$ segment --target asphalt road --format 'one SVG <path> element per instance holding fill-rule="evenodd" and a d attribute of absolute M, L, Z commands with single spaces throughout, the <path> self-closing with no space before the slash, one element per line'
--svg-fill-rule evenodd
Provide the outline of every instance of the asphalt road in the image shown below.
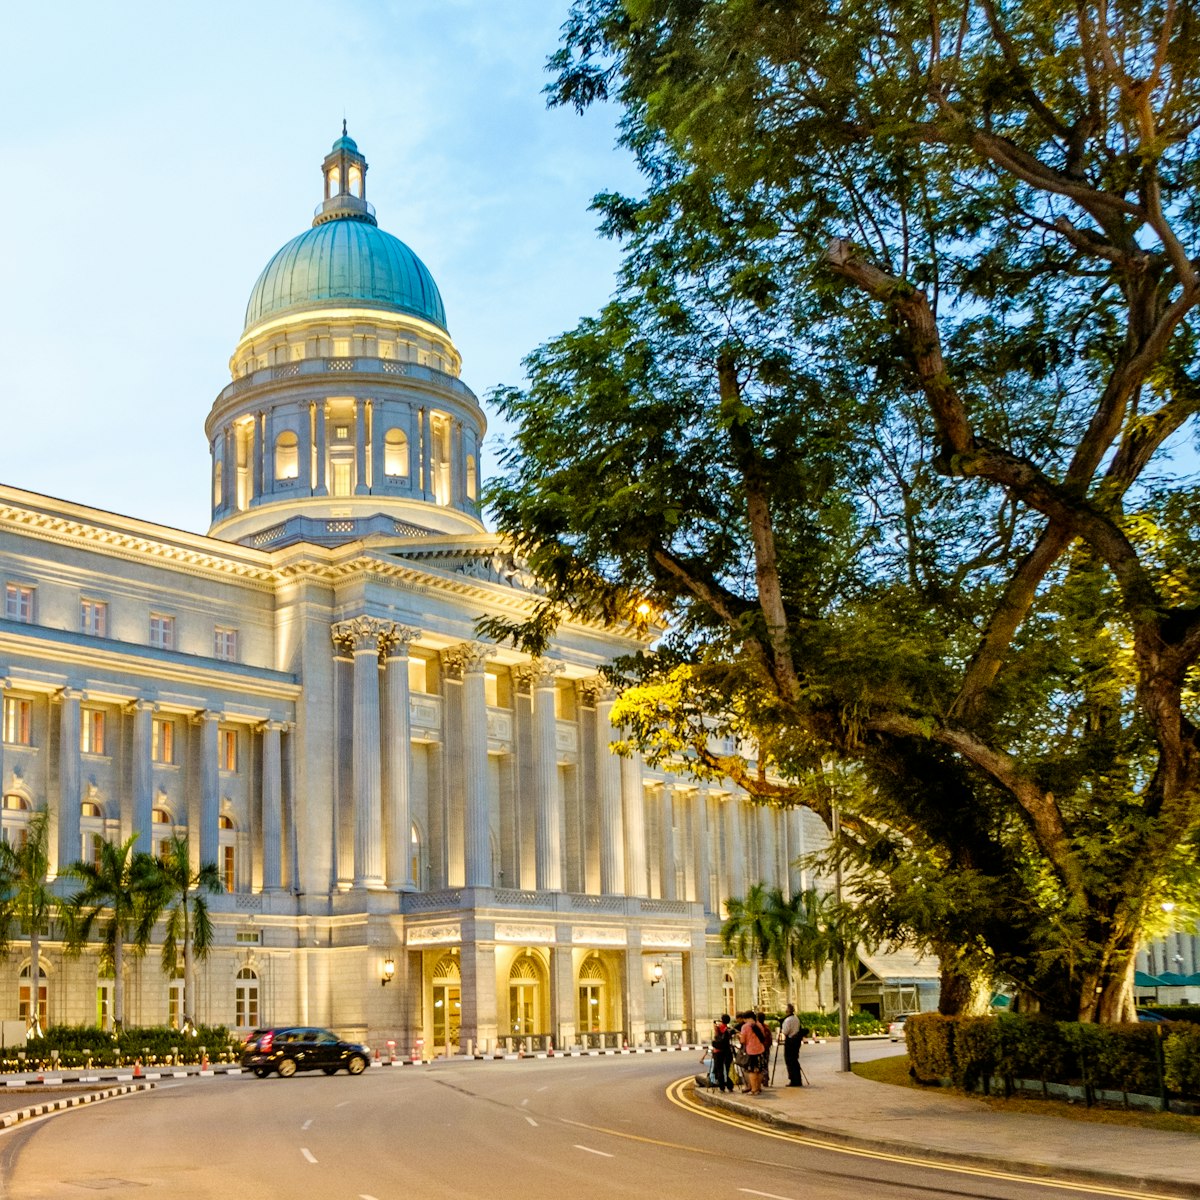
<path fill-rule="evenodd" d="M 643 1057 L 458 1064 L 372 1070 L 359 1078 L 314 1076 L 260 1080 L 247 1076 L 162 1082 L 155 1091 L 37 1120 L 0 1135 L 0 1195 L 5 1200 L 81 1200 L 96 1197 L 185 1200 L 459 1200 L 572 1200 L 576 1197 L 647 1197 L 656 1200 L 903 1200 L 919 1197 L 1020 1200 L 1121 1194 L 1015 1183 L 993 1173 L 925 1169 L 890 1157 L 858 1155 L 810 1145 L 805 1139 L 689 1109 L 686 1091 L 669 1087 L 693 1066 L 688 1055 L 670 1054 Z"/>

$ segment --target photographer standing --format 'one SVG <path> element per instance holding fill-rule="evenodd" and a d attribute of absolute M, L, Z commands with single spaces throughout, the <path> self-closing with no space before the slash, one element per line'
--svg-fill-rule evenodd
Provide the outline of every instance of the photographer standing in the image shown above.
<path fill-rule="evenodd" d="M 794 1087 L 804 1086 L 799 1060 L 800 1047 L 802 1042 L 802 1035 L 800 1023 L 795 1013 L 794 1003 L 787 1003 L 786 1015 L 781 1027 L 785 1064 L 788 1076 L 787 1086 Z"/>

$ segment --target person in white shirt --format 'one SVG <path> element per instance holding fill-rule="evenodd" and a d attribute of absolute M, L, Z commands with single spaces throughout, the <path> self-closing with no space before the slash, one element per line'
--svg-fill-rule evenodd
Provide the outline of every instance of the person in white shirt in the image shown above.
<path fill-rule="evenodd" d="M 786 1010 L 786 1015 L 781 1027 L 785 1064 L 788 1076 L 788 1087 L 802 1087 L 803 1079 L 799 1059 L 800 1048 L 802 1040 L 800 1023 L 795 1013 L 794 1004 L 788 1003 Z"/>

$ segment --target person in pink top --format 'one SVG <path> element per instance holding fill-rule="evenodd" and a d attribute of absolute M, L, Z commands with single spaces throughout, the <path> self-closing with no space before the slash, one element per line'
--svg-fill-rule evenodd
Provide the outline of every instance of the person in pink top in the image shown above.
<path fill-rule="evenodd" d="M 753 1096 L 761 1094 L 762 1088 L 766 1049 L 769 1036 L 753 1012 L 748 1012 L 739 1032 L 739 1038 L 748 1058 L 745 1073 L 749 1088 L 749 1094 Z"/>

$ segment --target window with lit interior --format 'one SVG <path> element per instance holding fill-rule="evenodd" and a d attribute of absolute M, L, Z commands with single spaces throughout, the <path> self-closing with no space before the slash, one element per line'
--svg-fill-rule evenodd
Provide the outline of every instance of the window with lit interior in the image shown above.
<path fill-rule="evenodd" d="M 407 477 L 410 472 L 408 439 L 403 430 L 392 428 L 386 431 L 384 442 L 384 474 L 391 477 Z"/>
<path fill-rule="evenodd" d="M 297 479 L 299 475 L 299 446 L 297 434 L 290 430 L 284 430 L 276 439 L 274 456 L 276 481 Z"/>

